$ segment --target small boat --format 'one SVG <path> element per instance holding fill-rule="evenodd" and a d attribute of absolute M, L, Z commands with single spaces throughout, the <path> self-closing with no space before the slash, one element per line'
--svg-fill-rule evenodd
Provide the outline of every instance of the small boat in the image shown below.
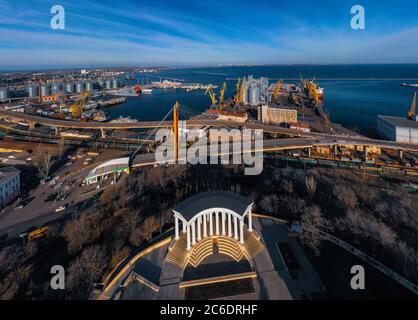
<path fill-rule="evenodd" d="M 152 88 L 142 88 L 142 93 L 145 94 L 152 94 L 154 89 Z"/>
<path fill-rule="evenodd" d="M 412 84 L 402 83 L 401 86 L 411 87 L 416 88 L 418 88 L 418 84 Z"/>

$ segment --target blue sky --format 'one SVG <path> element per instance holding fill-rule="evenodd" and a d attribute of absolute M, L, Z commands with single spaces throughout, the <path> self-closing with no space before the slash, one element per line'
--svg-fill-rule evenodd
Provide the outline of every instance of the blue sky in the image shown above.
<path fill-rule="evenodd" d="M 418 0 L 387 0 L 383 1 L 347 0 L 250 0 L 121 0 L 117 1 L 67 0 L 0 0 L 0 70 L 13 69 L 69 67 L 144 65 L 182 66 L 228 64 L 293 64 L 308 63 L 328 64 L 351 63 L 418 63 Z M 350 9 L 353 4 L 362 4 L 366 11 L 366 30 L 356 31 L 350 28 Z M 66 30 L 52 30 L 50 26 L 50 8 L 56 4 L 64 5 L 66 13 Z"/>

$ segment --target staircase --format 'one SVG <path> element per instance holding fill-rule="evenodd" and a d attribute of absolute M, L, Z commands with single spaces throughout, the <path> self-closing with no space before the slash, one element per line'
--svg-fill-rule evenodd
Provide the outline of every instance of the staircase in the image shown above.
<path fill-rule="evenodd" d="M 233 258 L 237 262 L 241 260 L 243 256 L 243 251 L 242 253 L 241 245 L 235 240 L 228 237 L 218 237 L 218 241 L 219 253 L 228 255 L 229 256 Z"/>
<path fill-rule="evenodd" d="M 265 250 L 265 248 L 259 236 L 255 231 L 251 232 L 250 233 L 247 229 L 245 232 L 245 239 L 244 248 L 247 253 L 249 257 L 253 258 Z"/>
<path fill-rule="evenodd" d="M 190 253 L 189 257 L 186 261 L 195 267 L 196 267 L 207 257 L 213 254 L 213 243 L 212 238 L 205 238 L 197 243 L 193 248 L 193 249 Z"/>
<path fill-rule="evenodd" d="M 182 268 L 185 264 L 188 252 L 187 251 L 187 241 L 186 234 L 182 234 L 179 239 L 178 241 L 173 240 L 173 241 L 170 245 L 167 256 L 166 260 L 172 264 Z"/>

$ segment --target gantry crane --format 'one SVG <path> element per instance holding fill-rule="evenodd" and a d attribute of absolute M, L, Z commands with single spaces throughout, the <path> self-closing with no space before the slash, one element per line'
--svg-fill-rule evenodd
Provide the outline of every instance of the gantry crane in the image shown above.
<path fill-rule="evenodd" d="M 70 111 L 73 117 L 76 118 L 81 118 L 82 114 L 83 113 L 85 104 L 87 100 L 90 95 L 89 91 L 84 91 L 86 90 L 82 91 L 80 95 L 76 100 L 72 106 L 70 107 Z"/>
<path fill-rule="evenodd" d="M 416 114 L 416 91 L 414 94 L 414 97 L 409 110 L 407 116 L 408 119 L 413 119 Z"/>

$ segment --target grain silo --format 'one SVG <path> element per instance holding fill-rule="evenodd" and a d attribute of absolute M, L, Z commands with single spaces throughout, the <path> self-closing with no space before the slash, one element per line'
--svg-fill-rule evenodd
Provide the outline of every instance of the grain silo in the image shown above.
<path fill-rule="evenodd" d="M 33 86 L 28 86 L 27 91 L 28 89 L 28 95 L 30 98 L 34 98 L 39 96 L 39 87 L 37 86 L 31 85 Z"/>
<path fill-rule="evenodd" d="M 65 85 L 65 91 L 68 93 L 74 93 L 74 83 L 68 82 Z"/>
<path fill-rule="evenodd" d="M 4 100 L 9 98 L 9 92 L 7 87 L 1 87 L 0 90 L 0 100 Z"/>
<path fill-rule="evenodd" d="M 82 93 L 80 92 L 84 91 L 84 82 L 80 82 L 82 81 L 76 83 L 76 93 Z"/>
<path fill-rule="evenodd" d="M 51 92 L 50 85 L 46 84 L 42 84 L 41 87 L 41 95 L 44 96 L 50 96 L 51 94 Z"/>

